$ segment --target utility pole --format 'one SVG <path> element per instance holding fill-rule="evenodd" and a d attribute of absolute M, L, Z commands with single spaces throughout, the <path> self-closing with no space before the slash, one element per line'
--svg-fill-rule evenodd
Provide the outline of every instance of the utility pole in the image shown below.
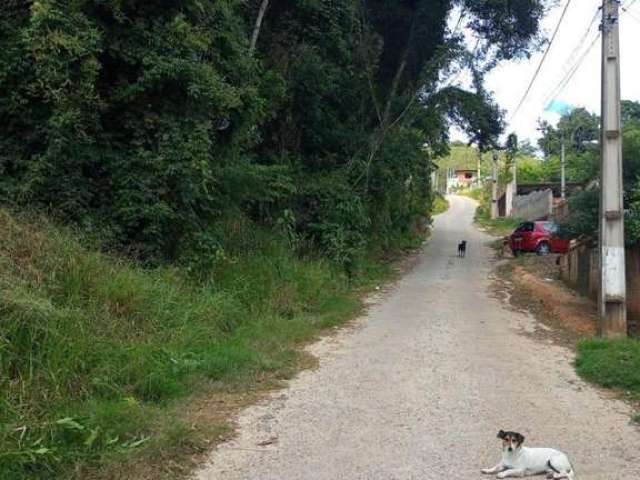
<path fill-rule="evenodd" d="M 492 188 L 491 211 L 491 219 L 494 219 L 498 217 L 498 211 L 497 188 L 497 168 L 498 156 L 497 152 L 493 152 L 492 184 Z"/>
<path fill-rule="evenodd" d="M 566 186 L 565 165 L 565 139 L 564 132 L 561 132 L 561 200 L 564 201 L 566 197 Z"/>
<path fill-rule="evenodd" d="M 481 166 L 482 154 L 482 150 L 479 144 L 478 148 L 477 167 L 477 184 L 479 187 L 482 186 L 481 177 Z"/>
<path fill-rule="evenodd" d="M 624 225 L 622 170 L 622 143 L 620 125 L 619 6 L 617 0 L 603 0 L 602 43 L 602 100 L 601 121 L 600 236 L 599 240 L 601 277 L 599 301 L 600 318 L 599 332 L 602 337 L 627 336 Z"/>

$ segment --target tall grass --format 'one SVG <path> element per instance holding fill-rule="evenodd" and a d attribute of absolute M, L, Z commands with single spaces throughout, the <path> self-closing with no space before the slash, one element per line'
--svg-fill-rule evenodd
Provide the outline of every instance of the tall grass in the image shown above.
<path fill-rule="evenodd" d="M 298 259 L 278 235 L 237 227 L 226 236 L 231 240 L 225 254 L 216 260 L 207 281 L 193 282 L 173 267 L 146 270 L 82 246 L 70 233 L 53 226 L 45 220 L 25 221 L 0 209 L 0 479 L 85 478 L 90 467 L 109 468 L 109 464 L 170 441 L 173 433 L 184 428 L 179 419 L 167 418 L 174 405 L 210 385 L 252 385 L 262 377 L 279 378 L 292 375 L 299 357 L 297 345 L 356 313 L 361 306 L 352 283 L 340 269 L 323 260 Z M 372 263 L 363 278 L 379 277 L 382 271 Z"/>
<path fill-rule="evenodd" d="M 449 209 L 449 203 L 447 199 L 441 194 L 437 193 L 434 198 L 432 215 L 437 215 L 443 213 Z"/>
<path fill-rule="evenodd" d="M 467 196 L 479 202 L 474 219 L 477 224 L 494 236 L 505 236 L 511 234 L 516 227 L 522 222 L 523 219 L 511 217 L 502 217 L 491 219 L 491 194 L 488 188 L 473 188 L 462 192 L 459 194 Z"/>

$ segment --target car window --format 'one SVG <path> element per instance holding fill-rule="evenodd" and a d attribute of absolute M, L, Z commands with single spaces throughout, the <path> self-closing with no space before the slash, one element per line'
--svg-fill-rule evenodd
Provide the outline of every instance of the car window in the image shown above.
<path fill-rule="evenodd" d="M 520 225 L 517 229 L 518 232 L 532 232 L 534 229 L 534 224 L 530 222 L 528 222 Z"/>
<path fill-rule="evenodd" d="M 552 234 L 557 232 L 558 228 L 558 225 L 554 222 L 541 222 L 541 225 L 543 229 L 547 232 Z"/>

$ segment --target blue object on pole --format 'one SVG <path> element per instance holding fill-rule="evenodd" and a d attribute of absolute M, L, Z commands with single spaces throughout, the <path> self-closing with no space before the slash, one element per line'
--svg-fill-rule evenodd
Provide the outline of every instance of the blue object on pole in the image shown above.
<path fill-rule="evenodd" d="M 569 113 L 575 108 L 566 102 L 559 100 L 552 100 L 545 108 L 545 112 L 558 113 L 556 114 L 564 115 Z"/>

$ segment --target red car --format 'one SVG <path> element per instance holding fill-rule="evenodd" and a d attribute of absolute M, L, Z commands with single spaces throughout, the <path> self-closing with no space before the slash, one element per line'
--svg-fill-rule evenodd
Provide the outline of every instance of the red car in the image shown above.
<path fill-rule="evenodd" d="M 521 252 L 535 252 L 539 255 L 545 255 L 551 253 L 568 253 L 570 245 L 570 240 L 560 236 L 558 224 L 550 221 L 537 221 L 533 222 L 525 222 L 519 225 L 509 238 L 510 246 L 515 257 Z"/>

